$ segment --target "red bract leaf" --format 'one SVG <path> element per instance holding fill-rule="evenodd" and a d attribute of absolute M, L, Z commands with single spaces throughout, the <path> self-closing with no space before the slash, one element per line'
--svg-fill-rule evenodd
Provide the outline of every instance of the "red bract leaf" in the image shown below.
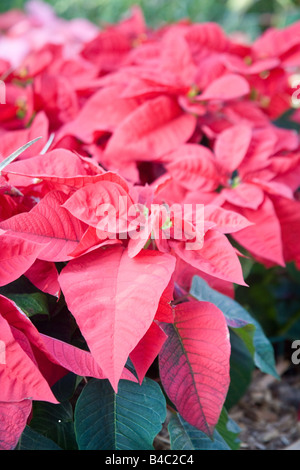
<path fill-rule="evenodd" d="M 237 209 L 240 213 L 246 217 L 250 221 L 255 225 L 253 225 L 233 234 L 233 238 L 242 246 L 255 256 L 268 260 L 279 265 L 284 266 L 283 250 L 280 224 L 271 200 L 266 195 L 263 204 L 256 210 L 249 209 L 247 208 Z"/>
<path fill-rule="evenodd" d="M 128 244 L 128 256 L 132 258 L 136 256 L 143 249 L 147 242 L 150 238 L 153 225 L 153 221 L 154 217 L 150 216 L 149 218 L 145 217 L 145 221 L 146 223 L 142 231 L 136 230 L 136 234 L 132 231 L 130 234 L 130 238 Z M 137 229 L 139 219 L 133 228 Z"/>
<path fill-rule="evenodd" d="M 188 293 L 192 285 L 193 278 L 195 275 L 199 275 L 199 271 L 195 268 L 181 259 L 177 260 L 176 269 L 174 276 L 175 281 L 181 288 Z M 215 277 L 209 275 L 205 273 L 201 272 L 201 276 L 209 285 L 209 286 L 218 291 L 229 297 L 234 298 L 234 286 L 232 283 L 221 280 Z"/>
<path fill-rule="evenodd" d="M 67 370 L 60 366 L 52 357 L 48 352 L 43 342 L 42 342 L 40 334 L 36 328 L 26 315 L 21 311 L 13 301 L 1 295 L 0 298 L 0 310 L 4 319 L 9 325 L 14 335 L 15 340 L 19 343 L 38 370 L 45 381 L 50 387 L 66 374 Z"/>
<path fill-rule="evenodd" d="M 300 178 L 300 164 L 299 166 L 300 158 L 299 160 L 300 155 L 294 157 L 294 156 L 288 153 L 288 156 L 280 157 L 275 157 L 272 162 L 271 170 L 275 169 L 273 170 L 279 175 L 276 179 L 276 182 L 282 183 L 288 186 L 293 192 L 298 190 Z"/>
<path fill-rule="evenodd" d="M 227 281 L 242 285 L 246 285 L 243 278 L 242 269 L 237 254 L 225 235 L 215 230 L 210 230 L 205 233 L 203 248 L 196 250 L 187 250 L 186 247 L 185 242 L 170 242 L 170 243 L 176 255 L 195 268 L 211 276 Z"/>
<path fill-rule="evenodd" d="M 26 159 L 33 155 L 36 155 L 42 150 L 48 139 L 48 120 L 44 112 L 40 112 L 35 118 L 30 128 L 22 130 L 13 131 L 9 131 L 1 135 L 0 152 L 0 161 L 9 155 L 18 148 L 19 148 L 38 137 L 43 137 L 32 145 L 33 146 L 23 152 L 18 158 L 20 160 Z"/>
<path fill-rule="evenodd" d="M 173 309 L 170 302 L 174 300 L 174 280 L 172 277 L 166 289 L 163 292 L 160 299 L 157 311 L 155 316 L 155 320 L 162 322 L 173 323 L 174 319 L 173 313 Z"/>
<path fill-rule="evenodd" d="M 22 401 L 13 403 L 9 403 L 0 401 L 0 450 L 14 450 L 25 427 L 30 414 L 32 409 L 32 404 L 31 400 L 24 400 Z"/>
<path fill-rule="evenodd" d="M 267 70 L 270 70 L 278 66 L 280 63 L 279 59 L 275 58 L 268 59 L 264 59 L 248 64 L 240 57 L 236 56 L 232 54 L 224 54 L 220 59 L 224 64 L 228 70 L 232 72 L 239 73 L 243 75 L 256 75 Z"/>
<path fill-rule="evenodd" d="M 236 187 L 231 189 L 226 188 L 221 191 L 221 195 L 230 203 L 238 207 L 253 209 L 254 210 L 259 208 L 262 203 L 264 199 L 264 193 L 262 189 L 254 184 L 243 182 Z"/>
<path fill-rule="evenodd" d="M 186 34 L 186 38 L 189 43 L 194 56 L 196 56 L 203 53 L 203 49 L 210 51 L 223 51 L 228 48 L 229 41 L 221 27 L 217 24 L 212 22 L 208 22 L 204 23 L 199 23 L 191 24 L 187 30 Z"/>
<path fill-rule="evenodd" d="M 58 272 L 56 268 L 55 263 L 51 262 L 44 261 L 37 259 L 29 269 L 24 274 L 30 281 L 34 285 L 41 291 L 57 297 L 59 296 L 60 288 L 58 281 Z"/>
<path fill-rule="evenodd" d="M 229 121 L 235 123 L 240 123 L 242 119 L 243 122 L 252 127 L 263 127 L 269 125 L 269 120 L 265 113 L 259 108 L 255 102 L 243 99 L 245 100 L 241 100 L 231 101 L 225 104 L 223 110 L 224 114 Z"/>
<path fill-rule="evenodd" d="M 109 141 L 105 150 L 105 161 L 110 161 L 110 158 L 117 158 L 117 166 L 121 161 L 140 160 L 154 160 L 158 159 L 187 141 L 192 135 L 196 125 L 196 117 L 183 113 L 175 100 L 165 96 L 161 96 L 157 98 L 149 100 L 143 104 L 129 115 L 117 128 Z"/>
<path fill-rule="evenodd" d="M 9 173 L 27 176 L 32 178 L 46 176 L 71 177 L 86 174 L 82 160 L 74 153 L 65 149 L 56 149 L 48 152 L 44 155 L 34 156 L 24 161 L 13 162 L 4 169 L 2 174 Z"/>
<path fill-rule="evenodd" d="M 139 6 L 135 5 L 130 9 L 130 15 L 121 20 L 116 26 L 110 26 L 111 30 L 115 28 L 118 32 L 123 34 L 127 37 L 131 38 L 135 38 L 139 41 L 139 36 L 145 34 L 147 30 L 147 25 L 146 25 L 142 9 Z"/>
<path fill-rule="evenodd" d="M 122 244 L 122 241 L 116 238 L 110 240 L 105 237 L 105 240 L 99 237 L 100 234 L 104 236 L 107 234 L 99 232 L 95 227 L 89 226 L 76 247 L 69 255 L 73 257 L 77 257 L 81 255 L 101 247 L 113 244 Z"/>
<path fill-rule="evenodd" d="M 294 199 L 294 194 L 293 196 L 294 191 L 289 187 L 286 184 L 275 181 L 265 181 L 261 180 L 258 178 L 253 178 L 252 181 L 255 185 L 256 184 L 262 188 L 265 192 L 270 194 L 271 195 L 277 195 L 282 196 L 289 199 Z"/>
<path fill-rule="evenodd" d="M 299 144 L 299 137 L 298 133 L 294 130 L 274 127 L 272 127 L 272 129 L 275 133 L 277 137 L 277 139 L 273 153 L 276 153 L 285 150 L 293 151 L 297 149 Z M 293 153 L 292 152 L 291 157 L 293 157 Z"/>
<path fill-rule="evenodd" d="M 159 355 L 160 377 L 164 388 L 168 396 L 182 417 L 192 425 L 211 436 L 214 428 L 218 421 L 228 390 L 230 380 L 229 371 L 230 347 L 229 333 L 223 313 L 214 305 L 208 302 L 191 301 L 177 305 L 175 312 L 175 324 L 165 324 L 161 325 L 168 337 Z"/>
<path fill-rule="evenodd" d="M 93 143 L 103 132 L 113 132 L 118 125 L 133 111 L 138 107 L 139 103 L 137 99 L 127 99 L 119 97 L 124 87 L 116 86 L 112 86 L 100 90 L 94 94 L 85 104 L 75 119 L 61 128 L 56 137 L 56 141 L 67 135 L 71 135 L 86 143 Z"/>
<path fill-rule="evenodd" d="M 175 266 L 175 260 L 173 256 L 152 251 L 144 250 L 134 258 L 129 258 L 126 250 L 121 247 L 115 247 L 104 250 L 100 249 L 69 262 L 60 274 L 59 281 L 69 309 L 73 314 L 94 358 L 110 381 L 115 391 L 124 366 L 129 354 L 138 343 L 150 326 L 157 310 L 160 298 L 169 281 Z"/>
<path fill-rule="evenodd" d="M 29 240 L 19 239 L 3 231 L 0 231 L 0 285 L 3 286 L 12 282 L 17 279 L 27 271 L 34 262 L 43 248 L 43 244 L 38 244 Z"/>
<path fill-rule="evenodd" d="M 275 146 L 277 139 L 276 135 L 273 129 L 269 127 L 265 126 L 261 129 L 254 129 L 252 134 L 252 138 L 246 155 L 240 165 L 239 169 L 239 173 L 242 177 L 252 172 L 256 172 L 261 169 L 266 168 L 269 164 L 269 157 L 275 153 Z"/>
<path fill-rule="evenodd" d="M 5 348 L 5 359 L 0 364 L 1 400 L 7 402 L 17 402 L 26 399 L 33 400 L 42 400 L 57 403 L 48 383 L 39 370 L 36 362 L 29 342 L 24 333 L 13 326 L 10 326 L 6 319 L 0 316 L 1 336 L 1 346 Z"/>
<path fill-rule="evenodd" d="M 70 84 L 70 80 L 61 74 L 51 74 L 46 72 L 41 74 L 36 77 L 34 83 L 35 87 L 35 97 L 39 107 L 45 111 L 49 117 L 50 122 L 57 128 L 59 126 L 75 118 L 79 110 L 78 97 L 74 89 Z"/>
<path fill-rule="evenodd" d="M 121 95 L 122 98 L 130 99 L 137 98 L 143 99 L 148 97 L 152 97 L 168 93 L 176 94 L 180 93 L 181 89 L 179 86 L 174 86 L 173 82 L 169 77 L 163 77 L 163 81 L 158 69 L 155 74 L 159 76 L 154 76 L 155 72 L 152 70 L 149 74 L 152 79 L 148 78 L 146 73 L 141 74 L 147 77 L 138 77 L 134 76 L 130 78 L 130 80 L 128 84 L 124 90 Z M 165 84 L 164 82 L 169 78 L 170 84 Z M 161 80 L 163 83 L 160 84 Z M 174 79 L 173 75 L 172 79 Z"/>
<path fill-rule="evenodd" d="M 262 58 L 271 57 L 279 57 L 285 54 L 285 58 L 289 50 L 293 50 L 293 47 L 299 45 L 299 22 L 295 22 L 295 23 L 283 29 L 271 28 L 264 32 L 261 36 L 257 38 L 252 47 L 253 51 L 257 58 L 264 57 Z"/>
<path fill-rule="evenodd" d="M 243 216 L 235 211 L 227 210 L 223 208 L 209 204 L 204 206 L 204 219 L 214 222 L 217 225 L 213 228 L 223 233 L 231 233 L 236 232 L 253 224 L 253 223 L 249 221 Z"/>
<path fill-rule="evenodd" d="M 168 154 L 166 158 L 170 163 L 167 163 L 166 168 L 175 181 L 185 188 L 190 191 L 200 189 L 208 191 L 216 189 L 219 184 L 219 180 L 220 176 L 215 164 L 215 159 L 211 150 L 201 145 L 191 144 L 184 144 L 173 152 Z"/>
<path fill-rule="evenodd" d="M 57 363 L 61 366 L 77 375 L 87 377 L 91 377 L 99 379 L 104 379 L 106 378 L 102 370 L 89 352 L 85 351 L 59 340 L 42 334 L 41 338 L 48 352 L 53 357 L 53 361 Z M 124 369 L 120 378 L 128 380 L 136 381 L 136 379 L 130 371 L 125 368 Z"/>
<path fill-rule="evenodd" d="M 222 168 L 230 173 L 237 169 L 245 156 L 249 147 L 252 135 L 252 131 L 250 127 L 245 125 L 235 125 L 222 132 L 216 140 L 214 149 L 217 161 Z"/>
<path fill-rule="evenodd" d="M 76 188 L 80 188 L 85 184 L 97 181 L 103 172 L 99 167 L 98 174 L 92 175 L 88 172 L 82 159 L 74 153 L 68 150 L 62 149 L 55 149 L 43 155 L 30 158 L 25 161 L 15 162 L 10 164 L 3 170 L 3 174 L 7 174 L 10 179 L 15 175 L 25 176 L 22 181 L 22 186 L 31 185 L 36 178 L 38 182 L 43 180 L 58 184 L 61 184 Z"/>
<path fill-rule="evenodd" d="M 192 59 L 191 50 L 184 36 L 175 26 L 175 27 L 168 30 L 162 39 L 159 72 L 162 80 L 166 73 L 166 77 L 170 77 L 170 85 L 176 85 L 178 87 L 189 87 L 193 80 L 196 70 L 196 66 Z"/>
<path fill-rule="evenodd" d="M 129 207 L 134 204 L 126 189 L 118 183 L 111 181 L 102 180 L 93 184 L 89 184 L 78 190 L 63 204 L 63 208 L 67 209 L 73 216 L 91 226 L 103 231 L 115 233 L 126 231 L 127 227 L 127 215 Z M 116 182 L 120 178 L 116 176 Z"/>
<path fill-rule="evenodd" d="M 272 200 L 276 214 L 280 223 L 282 239 L 283 252 L 285 261 L 288 262 L 294 261 L 300 264 L 300 249 L 299 245 L 300 229 L 300 201 L 291 200 L 278 196 L 272 198 Z"/>
<path fill-rule="evenodd" d="M 289 153 L 284 155 L 275 155 L 269 159 L 270 170 L 275 174 L 279 176 L 283 176 L 283 177 L 291 171 L 294 173 L 298 170 L 299 172 L 300 153 Z M 297 189 L 297 186 L 294 188 Z"/>
<path fill-rule="evenodd" d="M 163 345 L 167 338 L 167 335 L 163 331 L 157 324 L 153 322 L 145 334 L 141 339 L 137 345 L 130 354 L 129 356 L 135 368 L 140 384 L 142 382 L 149 368 L 155 359 L 158 355 Z"/>
<path fill-rule="evenodd" d="M 1 197 L 6 192 L 12 189 L 10 183 L 9 185 L 5 178 L 1 175 L 0 178 L 0 191 Z"/>
<path fill-rule="evenodd" d="M 75 248 L 83 235 L 86 228 L 80 221 L 76 219 L 65 209 L 61 206 L 66 200 L 68 196 L 60 191 L 52 191 L 45 196 L 30 212 L 19 214 L 7 220 L 0 223 L 0 227 L 17 237 L 38 244 L 44 244 L 45 246 L 38 254 L 38 258 L 45 261 L 52 261 L 54 262 L 71 260 L 71 257 L 67 254 Z"/>
<path fill-rule="evenodd" d="M 20 199 L 18 199 L 13 196 L 6 194 L 2 194 L 0 193 L 0 221 L 7 219 L 15 215 L 24 210 L 24 206 L 20 203 Z M 2 189 L 4 193 L 6 191 L 13 193 L 14 190 L 10 187 L 6 187 L 6 188 L 2 186 L 0 190 L 1 193 Z"/>
<path fill-rule="evenodd" d="M 95 38 L 85 44 L 81 54 L 86 59 L 95 64 L 99 71 L 110 72 L 120 66 L 125 59 L 131 47 L 131 41 L 123 34 L 114 29 L 100 32 Z"/>
<path fill-rule="evenodd" d="M 197 100 L 203 101 L 210 100 L 216 100 L 225 101 L 235 99 L 245 95 L 250 92 L 250 88 L 248 82 L 242 77 L 238 75 L 234 74 L 227 74 L 215 80 L 207 87 L 203 93 L 197 96 Z"/>

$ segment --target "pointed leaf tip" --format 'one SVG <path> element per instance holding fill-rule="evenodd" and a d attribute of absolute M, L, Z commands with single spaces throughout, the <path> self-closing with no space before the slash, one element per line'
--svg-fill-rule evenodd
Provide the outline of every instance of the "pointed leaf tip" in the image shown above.
<path fill-rule="evenodd" d="M 21 147 L 14 152 L 9 156 L 3 160 L 0 164 L 0 173 L 1 175 L 1 171 L 9 164 L 13 161 L 28 148 L 34 144 L 36 142 L 42 138 L 43 137 L 37 137 Z"/>

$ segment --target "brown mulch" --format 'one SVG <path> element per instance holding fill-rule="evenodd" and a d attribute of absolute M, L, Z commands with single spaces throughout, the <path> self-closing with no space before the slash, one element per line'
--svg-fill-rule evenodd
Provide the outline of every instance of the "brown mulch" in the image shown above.
<path fill-rule="evenodd" d="M 241 442 L 240 450 L 300 450 L 300 365 L 291 367 L 291 362 L 283 361 L 276 366 L 281 379 L 279 381 L 271 376 L 264 374 L 257 370 L 254 373 L 252 382 L 247 392 L 240 402 L 230 410 L 229 415 L 238 425 L 241 430 L 239 437 Z M 170 450 L 170 443 L 167 428 L 169 417 L 169 414 L 161 432 L 154 441 L 154 448 L 157 450 Z"/>
<path fill-rule="evenodd" d="M 291 367 L 290 362 L 282 361 L 277 367 L 281 377 L 280 382 L 271 376 L 255 371 L 252 383 L 246 394 L 239 403 L 230 411 L 230 415 L 239 426 L 241 430 L 239 437 L 241 441 L 241 450 L 245 449 L 250 450 L 279 450 L 283 449 L 290 450 L 298 448 L 300 451 L 300 366 Z"/>

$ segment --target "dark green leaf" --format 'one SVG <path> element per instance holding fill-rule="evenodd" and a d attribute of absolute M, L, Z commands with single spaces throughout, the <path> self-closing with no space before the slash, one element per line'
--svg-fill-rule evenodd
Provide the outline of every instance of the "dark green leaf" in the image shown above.
<path fill-rule="evenodd" d="M 82 380 L 82 378 L 71 372 L 70 372 L 56 382 L 52 388 L 52 390 L 56 398 L 59 402 L 63 402 L 67 401 L 72 398 L 73 395 L 78 385 Z"/>
<path fill-rule="evenodd" d="M 27 426 L 26 426 L 19 440 L 16 450 L 62 450 L 55 442 Z"/>
<path fill-rule="evenodd" d="M 229 417 L 227 412 L 225 408 L 223 407 L 216 429 L 223 438 L 227 443 L 232 450 L 238 450 L 240 446 L 240 441 L 238 437 L 240 430 L 239 426 Z"/>
<path fill-rule="evenodd" d="M 230 362 L 230 385 L 224 406 L 228 409 L 232 408 L 243 396 L 247 390 L 251 382 L 253 370 L 254 370 L 254 363 L 250 353 L 242 340 L 234 331 L 230 330 L 231 353 Z"/>
<path fill-rule="evenodd" d="M 49 315 L 47 296 L 39 291 L 35 293 L 21 294 L 8 294 L 7 297 L 14 301 L 21 310 L 29 317 L 36 315 Z"/>
<path fill-rule="evenodd" d="M 146 378 L 141 385 L 125 380 L 120 380 L 118 394 L 114 392 L 108 380 L 99 380 L 93 379 L 87 383 L 77 402 L 75 410 L 75 428 L 78 445 L 80 450 L 153 450 L 153 440 L 160 431 L 166 416 L 166 402 L 160 387 L 157 383 L 150 379 Z"/>
<path fill-rule="evenodd" d="M 72 406 L 68 401 L 60 404 L 55 404 L 44 402 L 34 402 L 33 409 L 33 417 L 30 423 L 30 427 L 53 441 L 64 450 L 75 450 L 77 447 L 74 429 L 73 414 Z"/>
<path fill-rule="evenodd" d="M 189 424 L 177 413 L 172 416 L 168 426 L 168 430 L 170 435 L 171 447 L 172 450 L 185 450 L 183 451 L 192 450 L 230 450 L 230 448 L 226 442 L 216 429 L 213 434 L 213 439 L 209 438 L 206 434 Z"/>

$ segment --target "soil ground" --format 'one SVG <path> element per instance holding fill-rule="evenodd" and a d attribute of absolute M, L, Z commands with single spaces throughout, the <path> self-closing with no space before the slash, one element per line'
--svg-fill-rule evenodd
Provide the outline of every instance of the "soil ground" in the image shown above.
<path fill-rule="evenodd" d="M 279 450 L 283 449 L 294 450 L 300 450 L 300 366 L 290 367 L 289 363 L 284 361 L 277 366 L 279 373 L 281 369 L 281 380 L 279 381 L 258 371 L 255 371 L 252 383 L 248 391 L 239 403 L 230 411 L 230 415 L 240 427 L 241 431 L 239 437 L 241 441 L 241 449 L 258 450 Z"/>

